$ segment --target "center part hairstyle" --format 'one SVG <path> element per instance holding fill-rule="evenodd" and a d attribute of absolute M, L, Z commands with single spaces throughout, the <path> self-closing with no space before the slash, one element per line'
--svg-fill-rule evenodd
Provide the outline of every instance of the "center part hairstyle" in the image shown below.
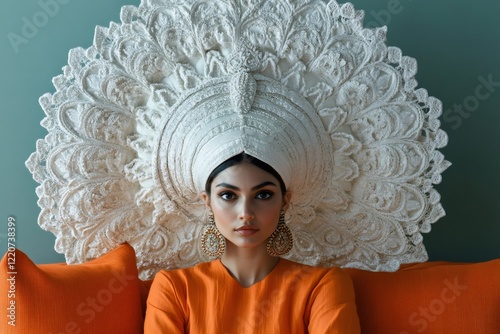
<path fill-rule="evenodd" d="M 397 270 L 402 263 L 425 261 L 427 256 L 422 237 L 444 213 L 435 185 L 441 181 L 441 173 L 450 165 L 438 150 L 447 144 L 447 136 L 440 128 L 441 102 L 416 85 L 416 60 L 402 55 L 401 49 L 385 45 L 386 28 L 363 28 L 363 11 L 356 11 L 352 5 L 320 0 L 178 0 L 143 0 L 139 6 L 123 6 L 120 22 L 96 29 L 93 45 L 89 49 L 77 48 L 70 51 L 68 64 L 54 82 L 57 92 L 42 96 L 40 102 L 47 116 L 41 123 L 49 132 L 26 163 L 37 182 L 40 210 L 39 225 L 56 236 L 56 248 L 72 264 L 100 256 L 126 241 L 135 248 L 142 279 L 151 278 L 159 269 L 191 266 L 206 260 L 199 241 L 206 215 L 200 195 L 211 172 L 224 161 L 243 152 L 268 164 L 280 175 L 292 197 L 286 220 L 293 234 L 294 246 L 286 258 L 311 265 L 355 267 L 370 270 Z"/>

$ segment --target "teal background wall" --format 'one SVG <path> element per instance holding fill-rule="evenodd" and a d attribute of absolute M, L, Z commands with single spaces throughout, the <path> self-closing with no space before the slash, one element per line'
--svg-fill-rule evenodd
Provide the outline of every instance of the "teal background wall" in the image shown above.
<path fill-rule="evenodd" d="M 365 10 L 365 26 L 388 26 L 388 44 L 400 47 L 405 55 L 416 58 L 419 65 L 418 84 L 443 101 L 442 127 L 449 134 L 449 145 L 442 151 L 453 164 L 443 175 L 443 181 L 438 187 L 447 216 L 434 224 L 432 232 L 423 236 L 431 260 L 468 261 L 482 261 L 500 257 L 500 19 L 500 2 L 496 0 L 363 0 L 352 0 L 356 8 Z M 23 163 L 35 149 L 36 139 L 45 137 L 46 131 L 38 124 L 45 116 L 37 101 L 43 93 L 54 91 L 51 81 L 67 63 L 67 54 L 70 49 L 78 46 L 87 47 L 91 46 L 96 25 L 108 26 L 110 21 L 119 22 L 119 12 L 122 5 L 138 5 L 140 0 L 22 0 L 4 0 L 0 14 L 0 248 L 2 255 L 6 249 L 6 227 L 9 217 L 16 219 L 17 231 L 16 245 L 38 263 L 64 262 L 64 257 L 54 251 L 54 235 L 39 228 L 37 221 L 39 211 L 35 189 L 37 185 Z M 8 37 L 10 33 L 28 37 L 21 44 L 13 45 Z M 23 31 L 23 26 L 35 20 L 39 23 L 37 30 Z"/>

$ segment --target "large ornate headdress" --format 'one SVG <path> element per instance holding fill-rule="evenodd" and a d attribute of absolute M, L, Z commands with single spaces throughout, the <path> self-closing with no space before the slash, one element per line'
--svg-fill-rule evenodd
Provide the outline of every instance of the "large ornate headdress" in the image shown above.
<path fill-rule="evenodd" d="M 440 128 L 441 102 L 416 85 L 416 60 L 402 55 L 400 49 L 385 45 L 385 28 L 370 29 L 362 27 L 363 14 L 351 5 L 317 0 L 143 0 L 139 7 L 123 6 L 120 23 L 96 29 L 94 44 L 89 49 L 72 49 L 63 74 L 53 78 L 57 93 L 45 95 L 39 100 L 47 116 L 41 124 L 49 131 L 26 163 L 39 185 L 40 226 L 56 235 L 56 250 L 65 254 L 68 262 L 76 263 L 100 256 L 126 240 L 136 249 L 141 276 L 146 279 L 162 268 L 184 267 L 206 260 L 199 244 L 204 212 L 199 194 L 210 171 L 225 159 L 244 150 L 275 167 L 293 194 L 289 219 L 296 243 L 288 258 L 313 265 L 336 265 L 374 270 L 395 270 L 402 263 L 427 260 L 421 234 L 431 231 L 431 224 L 444 215 L 439 195 L 433 186 L 441 181 L 441 173 L 450 165 L 438 150 L 447 144 L 447 136 Z"/>

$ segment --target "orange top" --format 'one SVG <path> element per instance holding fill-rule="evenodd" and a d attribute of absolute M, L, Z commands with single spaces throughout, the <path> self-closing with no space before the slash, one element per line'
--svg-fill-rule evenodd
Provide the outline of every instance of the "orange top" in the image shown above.
<path fill-rule="evenodd" d="M 153 334 L 164 333 L 229 334 L 312 333 L 334 333 L 343 334 L 360 333 L 359 321 L 356 310 L 353 286 L 350 277 L 339 268 L 320 268 L 303 265 L 281 258 L 274 269 L 261 281 L 247 288 L 241 286 L 229 273 L 220 260 L 200 264 L 191 268 L 159 272 L 154 279 L 148 298 L 145 325 L 145 334 Z"/>

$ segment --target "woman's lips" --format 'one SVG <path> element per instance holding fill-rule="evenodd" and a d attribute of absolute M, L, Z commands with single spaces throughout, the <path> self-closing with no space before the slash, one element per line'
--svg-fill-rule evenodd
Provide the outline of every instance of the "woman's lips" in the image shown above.
<path fill-rule="evenodd" d="M 248 226 L 244 226 L 237 228 L 235 231 L 239 234 L 245 236 L 249 236 L 254 234 L 258 232 L 258 229 L 254 227 Z"/>

